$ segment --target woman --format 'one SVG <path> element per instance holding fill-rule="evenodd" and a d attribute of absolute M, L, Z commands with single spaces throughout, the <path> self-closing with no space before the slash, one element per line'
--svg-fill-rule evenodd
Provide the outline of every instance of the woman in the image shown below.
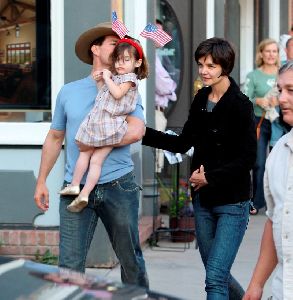
<path fill-rule="evenodd" d="M 279 111 L 277 97 L 265 97 L 274 88 L 279 65 L 279 51 L 277 42 L 272 39 L 265 39 L 258 44 L 256 56 L 256 64 L 257 68 L 248 74 L 244 86 L 243 91 L 253 103 L 256 123 L 256 126 L 260 126 L 260 134 L 258 139 L 257 158 L 256 164 L 253 170 L 253 180 L 254 184 L 253 203 L 250 212 L 253 215 L 257 214 L 259 210 L 265 206 L 265 203 L 263 187 L 263 179 L 268 147 L 271 140 L 271 145 L 272 147 L 283 134 L 283 129 L 278 120 L 272 122 L 265 117 L 268 108 L 275 107 Z"/>
<path fill-rule="evenodd" d="M 190 182 L 194 188 L 193 199 L 194 203 L 196 235 L 200 252 L 206 271 L 206 289 L 208 299 L 241 299 L 244 291 L 235 279 L 231 276 L 230 271 L 245 232 L 248 220 L 251 189 L 250 171 L 255 163 L 256 153 L 256 137 L 254 123 L 253 106 L 247 97 L 241 92 L 233 79 L 229 75 L 234 67 L 235 53 L 228 41 L 218 38 L 211 38 L 202 42 L 195 51 L 195 60 L 198 65 L 200 77 L 205 87 L 198 91 L 194 98 L 190 111 L 182 132 L 179 136 L 173 136 L 148 128 L 143 139 L 143 144 L 171 151 L 185 153 L 190 147 L 195 146 L 195 154 L 192 161 Z"/>

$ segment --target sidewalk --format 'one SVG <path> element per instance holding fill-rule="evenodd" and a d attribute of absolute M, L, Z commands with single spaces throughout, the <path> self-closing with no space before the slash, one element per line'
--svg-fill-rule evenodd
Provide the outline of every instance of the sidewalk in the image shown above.
<path fill-rule="evenodd" d="M 204 289 L 204 282 L 205 274 L 198 249 L 195 250 L 195 242 L 189 243 L 189 248 L 184 250 L 184 243 L 173 243 L 163 239 L 158 242 L 161 247 L 155 247 L 151 248 L 148 246 L 143 250 L 150 282 L 150 289 L 161 293 L 178 297 L 187 300 L 203 300 L 206 296 Z M 266 217 L 265 215 L 258 215 L 250 218 L 250 222 L 245 236 L 240 249 L 233 266 L 232 271 L 233 276 L 246 288 L 248 284 L 258 256 L 260 242 Z M 115 281 L 120 281 L 120 267 L 118 266 L 110 270 L 108 269 L 87 269 L 88 273 L 106 277 Z M 270 287 L 271 281 L 269 280 L 266 285 L 262 299 L 267 299 L 270 295 Z"/>

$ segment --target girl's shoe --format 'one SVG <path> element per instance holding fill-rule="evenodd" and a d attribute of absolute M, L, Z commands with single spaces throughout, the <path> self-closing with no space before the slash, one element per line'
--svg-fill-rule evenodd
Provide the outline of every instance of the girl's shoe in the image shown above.
<path fill-rule="evenodd" d="M 80 212 L 83 208 L 87 206 L 88 202 L 88 198 L 89 197 L 80 195 L 72 201 L 67 207 L 67 209 L 71 212 Z"/>
<path fill-rule="evenodd" d="M 79 195 L 80 191 L 80 189 L 79 185 L 71 185 L 69 184 L 63 188 L 59 193 L 59 194 L 64 195 Z"/>

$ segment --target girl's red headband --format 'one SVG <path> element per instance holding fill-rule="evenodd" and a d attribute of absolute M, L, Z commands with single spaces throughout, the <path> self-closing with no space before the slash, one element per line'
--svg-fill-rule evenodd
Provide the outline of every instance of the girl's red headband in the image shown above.
<path fill-rule="evenodd" d="M 119 40 L 118 40 L 117 44 L 123 43 L 127 43 L 133 46 L 137 51 L 139 55 L 139 58 L 142 59 L 143 57 L 143 53 L 142 48 L 138 43 L 131 39 L 127 38 L 123 38 Z"/>

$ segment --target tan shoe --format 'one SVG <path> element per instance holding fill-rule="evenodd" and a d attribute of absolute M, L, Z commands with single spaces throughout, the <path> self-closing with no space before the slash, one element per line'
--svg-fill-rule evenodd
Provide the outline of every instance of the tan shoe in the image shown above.
<path fill-rule="evenodd" d="M 64 195 L 79 195 L 80 191 L 80 188 L 78 184 L 77 186 L 68 184 L 68 185 L 63 188 L 59 193 L 59 194 Z"/>
<path fill-rule="evenodd" d="M 88 198 L 89 197 L 80 195 L 68 205 L 67 208 L 70 212 L 80 212 L 83 208 L 87 206 L 88 202 Z"/>

